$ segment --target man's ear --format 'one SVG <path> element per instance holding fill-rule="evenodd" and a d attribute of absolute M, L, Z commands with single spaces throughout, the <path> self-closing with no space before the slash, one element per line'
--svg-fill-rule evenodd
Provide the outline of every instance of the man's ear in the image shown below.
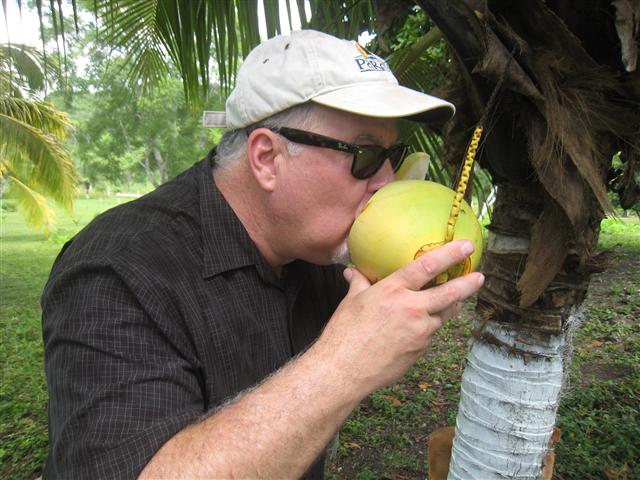
<path fill-rule="evenodd" d="M 265 128 L 260 128 L 253 131 L 249 136 L 247 143 L 247 154 L 249 167 L 260 186 L 266 191 L 271 192 L 275 187 L 278 157 L 284 154 L 285 145 L 279 139 L 275 133 Z"/>

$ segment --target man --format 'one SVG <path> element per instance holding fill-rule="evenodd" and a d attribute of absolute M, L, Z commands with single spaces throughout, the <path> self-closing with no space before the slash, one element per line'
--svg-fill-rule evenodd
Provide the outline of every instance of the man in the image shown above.
<path fill-rule="evenodd" d="M 422 121 L 444 121 L 454 110 L 447 102 L 400 87 L 384 62 L 352 43 L 310 30 L 268 40 L 246 58 L 223 115 L 216 116 L 229 130 L 215 151 L 182 175 L 143 198 L 105 213 L 65 246 L 55 264 L 42 300 L 46 364 L 50 393 L 50 452 L 44 478 L 322 478 L 324 449 L 354 407 L 368 394 L 399 379 L 424 351 L 433 332 L 458 311 L 458 302 L 474 293 L 484 281 L 480 273 L 471 274 L 435 288 L 421 290 L 434 276 L 467 257 L 473 248 L 469 242 L 454 242 L 426 255 L 373 286 L 356 269 L 330 265 L 345 256 L 347 234 L 354 218 L 374 192 L 390 181 L 406 150 L 396 144 L 395 118 L 408 117 Z"/>

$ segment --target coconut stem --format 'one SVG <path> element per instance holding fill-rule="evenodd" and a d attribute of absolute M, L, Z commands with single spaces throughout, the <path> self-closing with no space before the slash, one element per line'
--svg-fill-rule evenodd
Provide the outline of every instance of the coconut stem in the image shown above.
<path fill-rule="evenodd" d="M 449 242 L 453 240 L 455 228 L 460 209 L 460 206 L 465 194 L 479 143 L 483 130 L 483 126 L 477 125 L 474 131 L 468 148 L 466 154 L 465 160 L 457 187 L 448 221 L 445 242 Z"/>

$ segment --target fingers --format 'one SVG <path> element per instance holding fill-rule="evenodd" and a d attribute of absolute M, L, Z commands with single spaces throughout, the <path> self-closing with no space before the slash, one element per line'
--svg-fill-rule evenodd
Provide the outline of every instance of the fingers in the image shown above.
<path fill-rule="evenodd" d="M 458 315 L 462 309 L 462 302 L 458 302 L 451 305 L 444 310 L 435 314 L 429 315 L 433 318 L 437 318 L 443 324 L 447 322 Z"/>
<path fill-rule="evenodd" d="M 434 324 L 436 326 L 430 336 L 447 322 L 460 313 L 462 306 L 462 302 L 458 302 L 448 306 L 448 307 L 441 311 L 437 312 L 432 312 L 427 315 L 428 321 Z"/>
<path fill-rule="evenodd" d="M 354 268 L 347 268 L 343 271 L 343 275 L 345 279 L 349 284 L 349 289 L 347 295 L 347 297 L 353 296 L 361 292 L 367 288 L 371 286 L 371 284 L 367 278 L 357 270 Z"/>
<path fill-rule="evenodd" d="M 438 275 L 467 258 L 473 252 L 474 248 L 471 242 L 463 240 L 448 243 L 441 247 L 428 252 L 404 267 L 398 270 L 388 277 L 398 281 L 406 287 L 412 290 L 419 290 Z"/>
<path fill-rule="evenodd" d="M 448 311 L 457 303 L 473 295 L 480 289 L 484 282 L 484 277 L 480 272 L 475 272 L 449 281 L 441 285 L 424 291 L 425 296 L 428 296 L 428 312 L 439 312 Z"/>

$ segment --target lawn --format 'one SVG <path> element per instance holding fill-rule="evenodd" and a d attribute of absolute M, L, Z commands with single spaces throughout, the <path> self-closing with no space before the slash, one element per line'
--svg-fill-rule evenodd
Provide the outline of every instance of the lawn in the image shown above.
<path fill-rule="evenodd" d="M 65 241 L 99 213 L 121 202 L 118 197 L 104 197 L 76 200 L 73 216 L 57 210 L 59 221 L 58 231 L 48 239 L 28 227 L 17 212 L 6 211 L 6 206 L 1 210 L 0 245 L 0 355 L 2 359 L 0 391 L 0 478 L 13 479 L 32 479 L 39 473 L 46 457 L 47 439 L 47 393 L 43 367 L 43 354 L 39 300 L 53 261 Z"/>
<path fill-rule="evenodd" d="M 612 250 L 618 262 L 609 272 L 594 276 L 586 306 L 586 321 L 575 337 L 575 352 L 569 385 L 563 399 L 557 422 L 564 434 L 559 446 L 556 473 L 556 479 L 640 478 L 640 374 L 639 370 L 640 350 L 640 225 L 635 218 L 604 221 L 600 246 Z M 59 233 L 48 239 L 26 227 L 17 213 L 3 210 L 0 232 L 0 354 L 3 358 L 0 391 L 0 478 L 33 479 L 41 473 L 47 447 L 46 414 L 47 393 L 43 369 L 39 298 L 54 259 L 65 240 L 104 209 L 119 203 L 117 198 L 77 199 L 74 217 L 60 213 Z M 421 479 L 426 477 L 426 438 L 434 427 L 454 424 L 459 387 L 469 336 L 473 305 L 469 302 L 461 316 L 440 331 L 431 351 L 395 386 L 376 392 L 361 403 L 342 429 L 334 458 L 329 467 L 328 476 L 334 479 Z"/>

